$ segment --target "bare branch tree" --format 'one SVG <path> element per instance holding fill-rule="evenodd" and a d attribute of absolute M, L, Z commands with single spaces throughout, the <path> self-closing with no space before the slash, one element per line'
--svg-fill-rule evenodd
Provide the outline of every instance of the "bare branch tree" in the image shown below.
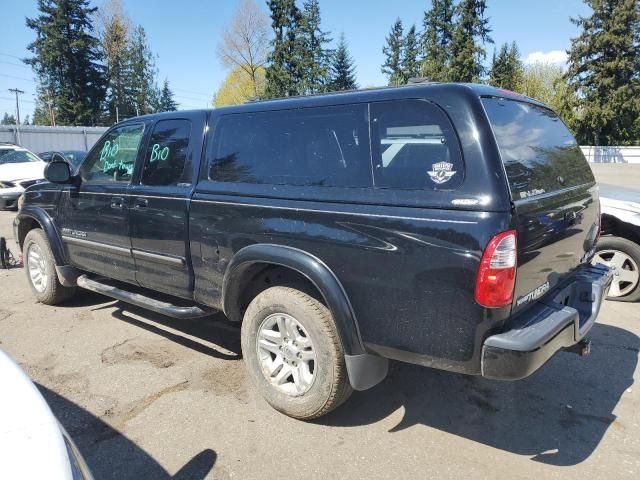
<path fill-rule="evenodd" d="M 268 60 L 270 33 L 268 18 L 266 14 L 254 0 L 240 0 L 232 21 L 226 28 L 223 34 L 222 39 L 217 48 L 217 55 L 221 63 L 230 69 L 241 68 L 251 79 L 254 95 L 258 97 L 263 88 L 263 75 L 259 75 L 259 71 L 264 68 Z"/>

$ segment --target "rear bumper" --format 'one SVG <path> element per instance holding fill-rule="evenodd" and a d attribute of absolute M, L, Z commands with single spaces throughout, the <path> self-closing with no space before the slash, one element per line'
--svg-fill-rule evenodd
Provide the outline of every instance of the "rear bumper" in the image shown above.
<path fill-rule="evenodd" d="M 583 339 L 595 322 L 603 299 L 606 297 L 612 277 L 608 268 L 601 266 L 584 266 L 572 276 L 570 280 L 555 289 L 521 315 L 514 318 L 508 331 L 488 337 L 483 344 L 481 365 L 482 375 L 488 378 L 506 380 L 515 380 L 527 377 L 539 368 L 560 349 L 571 347 Z"/>

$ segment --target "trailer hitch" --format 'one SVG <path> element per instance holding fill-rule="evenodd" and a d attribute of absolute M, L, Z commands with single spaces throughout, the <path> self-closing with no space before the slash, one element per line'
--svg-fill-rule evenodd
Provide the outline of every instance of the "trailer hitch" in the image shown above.
<path fill-rule="evenodd" d="M 574 353 L 582 357 L 590 356 L 591 352 L 592 342 L 589 340 L 580 340 L 579 342 L 569 347 L 564 348 L 564 350 L 569 352 Z"/>

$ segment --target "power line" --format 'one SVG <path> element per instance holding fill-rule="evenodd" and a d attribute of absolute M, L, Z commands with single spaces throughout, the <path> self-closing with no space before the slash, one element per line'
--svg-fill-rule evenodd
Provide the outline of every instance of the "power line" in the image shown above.
<path fill-rule="evenodd" d="M 14 55 L 0 52 L 0 55 L 5 56 L 11 57 L 20 60 L 22 60 L 22 57 L 21 57 Z"/>
<path fill-rule="evenodd" d="M 0 96 L 0 100 L 12 101 L 15 99 L 13 98 Z M 35 104 L 36 102 L 32 100 L 22 99 L 21 101 L 23 102 Z"/>
<path fill-rule="evenodd" d="M 34 79 L 32 78 L 30 79 L 22 77 L 5 74 L 0 74 L 0 76 L 19 80 L 23 80 L 35 83 Z"/>
<path fill-rule="evenodd" d="M 211 97 L 212 95 L 212 93 L 207 93 L 194 91 L 190 90 L 175 88 L 173 88 L 174 91 L 183 92 L 192 94 L 199 95 L 207 97 Z"/>
<path fill-rule="evenodd" d="M 19 67 L 31 70 L 31 66 L 26 65 L 12 62 L 7 61 L 3 60 L 0 60 L 0 63 L 10 65 Z"/>

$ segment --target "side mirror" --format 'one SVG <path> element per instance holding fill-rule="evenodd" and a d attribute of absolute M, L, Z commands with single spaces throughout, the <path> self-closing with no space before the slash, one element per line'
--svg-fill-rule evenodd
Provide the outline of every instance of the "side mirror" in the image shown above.
<path fill-rule="evenodd" d="M 54 154 L 50 163 L 45 166 L 44 173 L 45 179 L 50 182 L 55 183 L 62 184 L 71 183 L 72 176 L 71 175 L 70 168 L 67 162 L 63 160 L 61 161 L 56 159 L 56 154 Z"/>

